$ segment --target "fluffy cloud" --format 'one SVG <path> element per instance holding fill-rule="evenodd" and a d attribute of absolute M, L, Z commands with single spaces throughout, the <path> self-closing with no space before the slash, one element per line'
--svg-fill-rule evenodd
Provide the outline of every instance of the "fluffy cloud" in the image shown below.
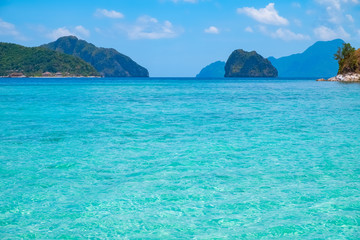
<path fill-rule="evenodd" d="M 245 31 L 251 33 L 253 33 L 254 32 L 252 28 L 249 26 L 245 28 Z"/>
<path fill-rule="evenodd" d="M 97 17 L 105 17 L 109 18 L 118 19 L 124 18 L 124 15 L 121 13 L 114 10 L 101 9 L 97 9 L 94 15 Z"/>
<path fill-rule="evenodd" d="M 348 20 L 349 21 L 353 23 L 354 22 L 354 18 L 351 16 L 353 15 L 347 14 L 346 17 Z"/>
<path fill-rule="evenodd" d="M 301 8 L 301 4 L 298 2 L 293 2 L 292 5 L 292 7 L 297 8 Z"/>
<path fill-rule="evenodd" d="M 348 3 L 359 4 L 359 0 L 316 0 L 317 3 L 327 6 L 329 8 L 333 8 L 337 10 L 341 10 L 341 5 L 345 3 Z"/>
<path fill-rule="evenodd" d="M 265 35 L 269 36 L 276 39 L 281 39 L 285 41 L 300 40 L 308 40 L 311 38 L 307 35 L 304 35 L 299 33 L 295 33 L 287 29 L 282 28 L 278 28 L 275 32 L 273 32 L 269 30 L 264 26 L 259 26 L 259 30 Z"/>
<path fill-rule="evenodd" d="M 321 40 L 325 40 L 325 41 L 330 40 L 337 39 L 335 38 L 348 39 L 350 36 L 350 34 L 345 31 L 343 27 L 341 27 L 341 26 L 335 29 L 331 29 L 325 26 L 321 26 L 319 27 L 314 29 L 314 32 L 315 36 Z"/>
<path fill-rule="evenodd" d="M 279 28 L 273 33 L 271 33 L 271 36 L 274 38 L 278 38 L 286 41 L 297 40 L 309 40 L 310 38 L 309 36 L 298 33 L 295 33 L 287 29 Z"/>
<path fill-rule="evenodd" d="M 19 32 L 16 29 L 15 25 L 12 24 L 8 22 L 3 21 L 0 17 L 0 35 L 6 35 L 15 37 L 19 37 L 21 36 Z"/>
<path fill-rule="evenodd" d="M 67 27 L 63 27 L 53 30 L 49 33 L 48 32 L 47 37 L 53 40 L 55 40 L 61 37 L 65 36 L 69 36 L 71 35 L 81 37 L 89 37 L 90 35 L 90 31 L 83 27 L 84 26 L 78 25 L 80 26 L 76 26 L 73 30 L 69 30 Z"/>
<path fill-rule="evenodd" d="M 48 34 L 47 33 L 47 37 L 53 40 L 55 40 L 61 37 L 65 36 L 74 35 L 72 32 L 65 27 L 61 27 L 61 28 L 56 29 L 52 31 Z"/>
<path fill-rule="evenodd" d="M 214 26 L 211 26 L 203 31 L 206 33 L 213 34 L 219 34 L 220 33 L 219 29 Z"/>
<path fill-rule="evenodd" d="M 157 19 L 149 16 L 143 16 L 138 18 L 135 25 L 131 26 L 126 26 L 118 25 L 118 28 L 127 32 L 128 37 L 131 39 L 156 39 L 169 38 L 173 38 L 178 36 L 180 31 L 177 31 L 170 21 L 159 22 Z"/>
<path fill-rule="evenodd" d="M 343 5 L 346 4 L 358 4 L 360 3 L 359 0 L 316 0 L 317 3 L 324 6 L 329 17 L 328 18 L 328 22 L 335 24 L 341 24 L 341 23 L 344 18 L 344 9 Z M 351 21 L 351 19 L 349 19 L 348 15 L 345 15 L 346 18 Z"/>
<path fill-rule="evenodd" d="M 82 36 L 89 37 L 90 35 L 90 31 L 82 26 L 80 25 L 75 27 L 75 31 Z"/>
<path fill-rule="evenodd" d="M 237 13 L 241 14 L 245 14 L 248 16 L 261 23 L 272 25 L 278 25 L 276 26 L 283 25 L 288 25 L 289 21 L 285 18 L 280 16 L 275 8 L 275 4 L 274 3 L 270 3 L 264 8 L 256 9 L 252 7 L 248 7 L 240 8 L 237 9 Z"/>

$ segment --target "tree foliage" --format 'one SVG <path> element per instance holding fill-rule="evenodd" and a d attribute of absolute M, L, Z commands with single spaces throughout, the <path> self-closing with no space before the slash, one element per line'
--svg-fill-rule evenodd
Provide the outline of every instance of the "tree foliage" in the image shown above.
<path fill-rule="evenodd" d="M 334 56 L 337 61 L 338 61 L 339 67 L 338 73 L 341 74 L 343 73 L 356 72 L 359 66 L 358 65 L 358 61 L 355 48 L 352 47 L 350 43 L 344 43 L 342 48 L 339 48 L 337 52 Z"/>
<path fill-rule="evenodd" d="M 24 47 L 20 45 L 7 43 L 0 43 L 0 76 L 6 76 L 13 72 L 20 72 L 27 76 L 41 76 L 45 72 L 55 73 L 59 72 L 66 75 L 85 76 L 99 76 L 98 72 L 89 64 L 79 58 L 47 49 L 38 47 Z"/>

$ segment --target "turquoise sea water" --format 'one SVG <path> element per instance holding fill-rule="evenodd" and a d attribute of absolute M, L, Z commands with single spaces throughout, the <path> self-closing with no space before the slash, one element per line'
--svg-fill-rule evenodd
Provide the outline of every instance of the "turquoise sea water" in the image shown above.
<path fill-rule="evenodd" d="M 0 79 L 0 239 L 79 239 L 86 238 L 97 239 L 342 239 L 360 239 L 360 84 L 346 84 L 308 80 L 250 80 L 139 79 L 129 80 L 113 79 Z"/>

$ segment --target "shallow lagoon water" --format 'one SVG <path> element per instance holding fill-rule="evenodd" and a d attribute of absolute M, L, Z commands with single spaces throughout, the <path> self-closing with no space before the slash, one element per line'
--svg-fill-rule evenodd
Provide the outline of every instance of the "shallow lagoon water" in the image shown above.
<path fill-rule="evenodd" d="M 43 239 L 115 238 L 128 239 L 310 239 L 360 239 L 360 84 L 344 84 L 333 82 L 317 82 L 313 80 L 294 80 L 236 79 L 230 80 L 158 79 L 0 79 L 0 235 L 2 239 L 28 238 Z"/>

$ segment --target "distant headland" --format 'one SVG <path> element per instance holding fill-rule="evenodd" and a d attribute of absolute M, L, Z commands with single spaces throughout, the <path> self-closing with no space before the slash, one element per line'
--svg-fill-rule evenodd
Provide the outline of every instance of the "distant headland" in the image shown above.
<path fill-rule="evenodd" d="M 92 44 L 73 36 L 69 36 L 60 38 L 54 42 L 37 47 L 25 47 L 20 45 L 8 43 L 0 43 L 0 77 L 12 77 L 16 78 L 29 77 L 52 77 L 56 78 L 65 77 L 149 77 L 149 73 L 147 69 L 139 65 L 129 57 L 122 54 L 111 48 L 99 48 Z"/>
<path fill-rule="evenodd" d="M 42 47 L 46 48 L 70 55 L 78 57 L 90 64 L 99 72 L 101 76 L 106 77 L 149 77 L 149 73 L 147 69 L 141 66 L 134 61 L 129 57 L 120 53 L 114 49 L 110 48 L 99 48 L 94 45 L 83 40 L 79 40 L 76 36 L 68 36 L 66 37 L 62 37 L 55 41 L 41 46 Z"/>

